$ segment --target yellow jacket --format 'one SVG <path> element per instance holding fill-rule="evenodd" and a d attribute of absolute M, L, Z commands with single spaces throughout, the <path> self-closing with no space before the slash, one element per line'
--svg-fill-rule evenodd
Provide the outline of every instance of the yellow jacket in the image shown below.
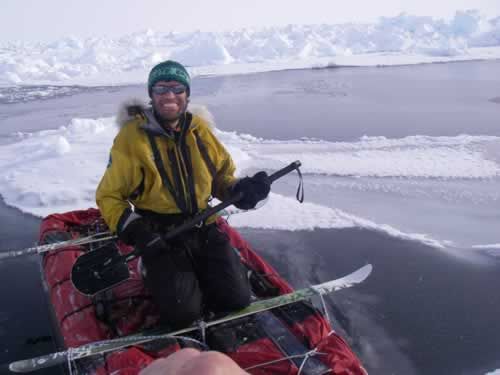
<path fill-rule="evenodd" d="M 229 154 L 212 132 L 208 123 L 201 117 L 188 112 L 181 118 L 179 131 L 168 133 L 155 120 L 151 108 L 145 109 L 134 107 L 135 116 L 124 124 L 115 139 L 111 151 L 109 164 L 96 191 L 96 201 L 107 224 L 112 232 L 120 232 L 135 214 L 130 209 L 131 205 L 141 210 L 151 211 L 161 214 L 180 214 L 191 215 L 206 208 L 212 195 L 221 200 L 227 198 L 231 188 L 236 181 L 234 176 L 235 166 Z"/>

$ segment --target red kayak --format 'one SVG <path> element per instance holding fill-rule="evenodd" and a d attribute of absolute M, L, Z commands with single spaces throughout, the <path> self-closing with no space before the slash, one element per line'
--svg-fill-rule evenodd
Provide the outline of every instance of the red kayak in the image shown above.
<path fill-rule="evenodd" d="M 225 352 L 250 374 L 328 374 L 362 375 L 367 374 L 357 357 L 342 338 L 335 333 L 323 314 L 308 301 L 301 301 L 211 327 L 202 338 L 198 332 L 190 334 L 184 338 L 161 340 L 75 361 L 71 365 L 71 373 L 128 375 L 137 373 L 157 358 L 164 357 L 184 347 L 197 347 L 197 342 L 204 341 L 204 348 Z M 108 240 L 87 245 L 67 247 L 44 254 L 42 263 L 44 283 L 51 303 L 55 330 L 62 350 L 96 342 L 155 330 L 159 318 L 157 309 L 142 281 L 140 262 L 136 259 L 128 263 L 131 277 L 114 288 L 91 297 L 84 296 L 75 289 L 70 279 L 71 270 L 77 258 L 85 252 L 108 246 L 118 247 L 121 254 L 128 254 L 132 248 L 118 241 Z M 229 237 L 232 245 L 238 252 L 247 268 L 254 295 L 260 299 L 273 297 L 291 292 L 292 288 L 276 271 L 251 249 L 250 245 L 223 219 L 219 217 L 217 224 Z M 83 237 L 108 230 L 97 209 L 89 209 L 47 216 L 41 223 L 39 243 L 45 244 Z"/>

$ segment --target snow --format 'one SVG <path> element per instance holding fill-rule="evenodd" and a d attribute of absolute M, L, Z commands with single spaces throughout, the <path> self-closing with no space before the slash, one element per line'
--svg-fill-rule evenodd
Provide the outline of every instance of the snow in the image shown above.
<path fill-rule="evenodd" d="M 474 248 L 483 249 L 499 249 L 500 251 L 500 243 L 496 244 L 492 244 L 478 245 L 471 246 Z"/>
<path fill-rule="evenodd" d="M 148 72 L 153 65 L 165 59 L 176 59 L 189 66 L 191 75 L 233 74 L 296 68 L 304 68 L 337 65 L 394 65 L 479 59 L 500 59 L 500 17 L 486 18 L 476 10 L 458 11 L 452 19 L 446 20 L 423 16 L 415 16 L 403 13 L 395 17 L 381 17 L 376 23 L 368 24 L 351 23 L 346 24 L 297 25 L 259 29 L 245 29 L 222 32 L 156 32 L 150 29 L 113 39 L 97 36 L 84 39 L 69 37 L 49 43 L 12 42 L 0 44 L 0 86 L 47 84 L 66 85 L 74 84 L 87 85 L 103 85 L 133 83 L 143 83 Z"/>
<path fill-rule="evenodd" d="M 329 142 L 304 139 L 295 141 L 276 141 L 251 138 L 251 136 L 233 134 L 240 144 L 244 140 L 244 149 L 252 147 L 252 163 L 261 169 L 271 165 L 277 168 L 288 160 L 299 159 L 303 162 L 306 172 L 338 176 L 360 176 L 383 177 L 461 178 L 467 179 L 496 177 L 500 175 L 499 164 L 484 157 L 483 152 L 489 143 L 497 145 L 500 138 L 493 136 L 475 136 L 463 135 L 452 137 L 413 136 L 397 139 L 391 139 L 384 137 L 362 137 L 358 142 Z M 228 133 L 220 134 L 227 139 Z M 262 159 L 259 155 L 265 155 Z"/>
<path fill-rule="evenodd" d="M 475 245 L 471 246 L 472 249 L 476 249 L 482 251 L 483 251 L 488 254 L 495 257 L 500 257 L 500 243 L 497 243 L 493 244 L 489 244 Z M 494 372 L 489 375 L 500 375 L 500 370 L 496 370 L 499 372 Z"/>
<path fill-rule="evenodd" d="M 298 159 L 303 163 L 302 172 L 307 175 L 348 176 L 364 177 L 427 178 L 482 180 L 500 176 L 500 165 L 487 157 L 487 150 L 500 147 L 500 137 L 463 135 L 452 137 L 413 136 L 396 139 L 384 137 L 364 137 L 354 142 L 331 142 L 306 139 L 281 141 L 257 138 L 251 135 L 214 129 L 218 137 L 225 145 L 239 167 L 237 174 L 243 175 L 262 169 L 272 172 Z M 118 129 L 114 117 L 93 119 L 73 119 L 69 124 L 58 129 L 18 134 L 17 140 L 0 146 L 0 190 L 6 203 L 21 210 L 38 216 L 95 206 L 95 190 L 108 163 L 108 153 Z M 339 209 L 306 202 L 301 204 L 291 197 L 271 193 L 267 204 L 256 210 L 240 215 L 230 216 L 232 226 L 290 230 L 310 230 L 316 228 L 331 228 L 364 227 L 384 232 L 397 237 L 416 240 L 437 247 L 445 247 L 448 242 L 434 240 L 426 235 L 417 233 L 404 233 L 393 227 L 351 215 Z"/>

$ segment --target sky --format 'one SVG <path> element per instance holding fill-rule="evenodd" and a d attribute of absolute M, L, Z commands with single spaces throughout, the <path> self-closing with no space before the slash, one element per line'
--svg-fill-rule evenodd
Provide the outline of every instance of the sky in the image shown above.
<path fill-rule="evenodd" d="M 150 28 L 156 31 L 221 31 L 252 27 L 280 26 L 290 24 L 310 24 L 356 22 L 368 22 L 376 20 L 380 16 L 395 16 L 402 12 L 412 14 L 448 18 L 452 16 L 456 10 L 477 9 L 487 16 L 495 17 L 500 15 L 500 0 L 377 0 L 376 2 L 367 0 L 350 0 L 346 1 L 330 0 L 254 0 L 250 1 L 232 0 L 103 0 L 70 1 L 65 0 L 1 0 L 0 21 L 0 42 L 26 41 L 35 42 L 48 42 L 68 36 L 86 37 L 93 36 L 102 36 L 115 37 Z"/>

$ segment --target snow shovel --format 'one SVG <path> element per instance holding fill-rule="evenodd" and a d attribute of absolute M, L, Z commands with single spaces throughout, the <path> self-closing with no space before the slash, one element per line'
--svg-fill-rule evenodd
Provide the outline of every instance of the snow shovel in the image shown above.
<path fill-rule="evenodd" d="M 143 251 L 137 248 L 128 254 L 124 255 L 120 254 L 116 245 L 102 248 L 82 254 L 76 261 L 71 272 L 71 280 L 75 288 L 84 295 L 93 296 L 100 292 L 107 290 L 127 280 L 130 276 L 129 269 L 127 263 L 142 255 Z M 237 202 L 243 197 L 242 193 L 238 193 L 224 202 L 207 209 L 181 225 L 173 229 L 164 235 L 163 239 L 167 241 L 184 232 L 194 227 L 216 213 Z M 298 171 L 300 176 L 299 168 L 301 164 L 300 161 L 295 161 L 282 169 L 269 176 L 267 180 L 271 183 L 294 170 Z"/>

